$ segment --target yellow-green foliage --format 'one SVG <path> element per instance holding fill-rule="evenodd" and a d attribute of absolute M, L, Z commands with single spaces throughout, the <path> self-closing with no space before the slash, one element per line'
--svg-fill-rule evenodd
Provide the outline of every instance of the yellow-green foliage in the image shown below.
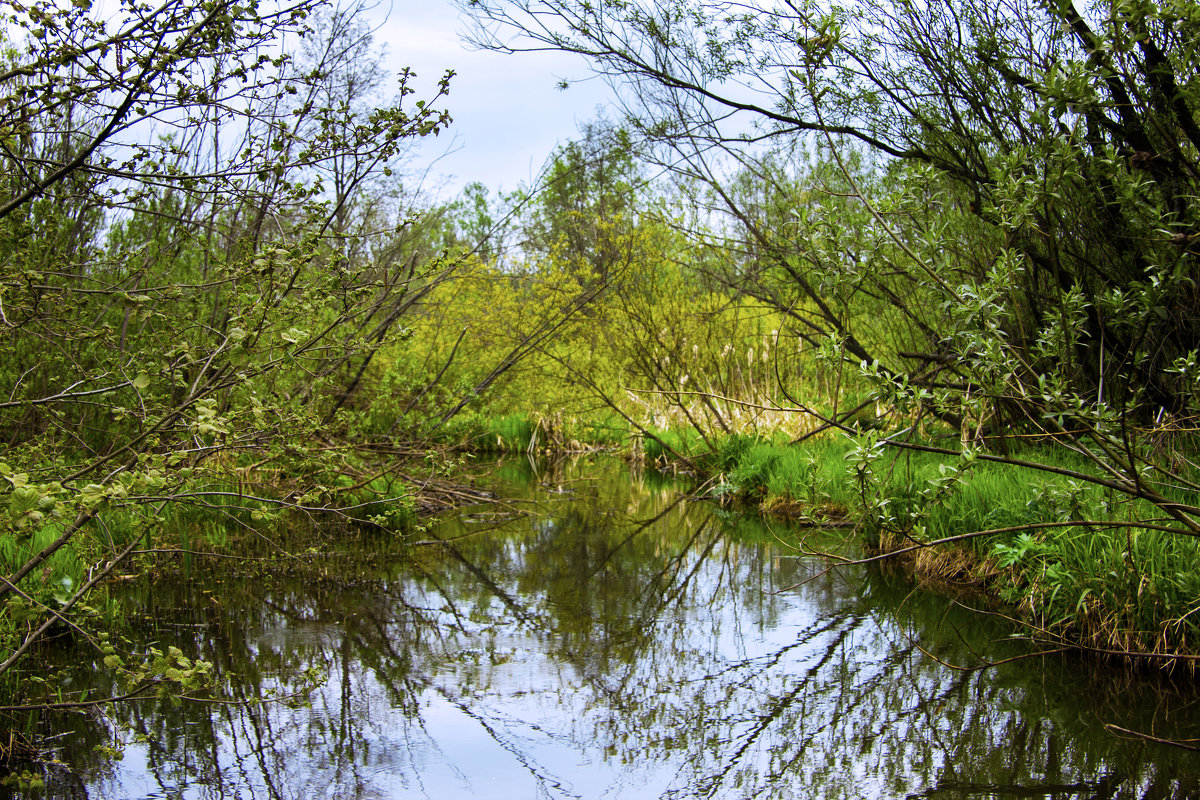
<path fill-rule="evenodd" d="M 578 255 L 556 247 L 520 263 L 467 261 L 458 268 L 454 279 L 433 290 L 410 321 L 411 336 L 378 354 L 369 377 L 371 398 L 362 421 L 366 433 L 376 434 L 434 427 L 446 410 L 462 400 L 468 401 L 452 422 L 437 429 L 440 436 L 463 439 L 483 436 L 489 419 L 517 413 L 531 420 L 552 419 L 558 427 L 578 425 L 619 414 L 628 432 L 638 427 L 694 427 L 705 440 L 713 434 L 778 430 L 798 433 L 812 422 L 789 410 L 785 393 L 806 398 L 839 393 L 835 381 L 789 328 L 784 314 L 764 304 L 707 284 L 689 263 L 692 255 L 683 239 L 668 226 L 648 221 L 631 227 L 612 222 L 598 225 L 608 237 L 608 253 L 620 252 L 622 259 L 608 262 L 605 278 L 581 266 Z"/>

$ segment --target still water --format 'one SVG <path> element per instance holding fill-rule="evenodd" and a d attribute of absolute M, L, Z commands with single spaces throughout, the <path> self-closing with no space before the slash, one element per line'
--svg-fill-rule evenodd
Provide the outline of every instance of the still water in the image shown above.
<path fill-rule="evenodd" d="M 149 700 L 121 706 L 111 716 L 81 715 L 62 741 L 61 766 L 48 769 L 46 797 L 118 798 L 1200 798 L 1200 755 L 1113 732 L 1106 724 L 1163 738 L 1200 737 L 1200 699 L 1189 680 L 1132 674 L 1061 656 L 1018 660 L 987 669 L 970 669 L 1027 652 L 998 620 L 965 609 L 971 600 L 921 591 L 900 575 L 860 568 L 836 570 L 797 549 L 804 532 L 686 500 L 667 482 L 598 459 L 557 467 L 502 464 L 494 478 L 515 501 L 501 508 L 467 508 L 406 539 L 364 531 L 310 531 L 285 544 L 294 557 L 263 561 L 191 563 L 129 588 L 124 601 L 136 611 L 131 640 L 177 646 L 190 656 L 212 660 L 224 682 L 217 702 Z M 114 692 L 94 654 L 63 653 L 74 669 L 66 680 Z M 302 536 L 337 537 L 329 555 L 309 553 Z M 104 758 L 96 747 L 120 747 L 123 759 Z M 827 537 L 808 546 L 837 547 Z"/>

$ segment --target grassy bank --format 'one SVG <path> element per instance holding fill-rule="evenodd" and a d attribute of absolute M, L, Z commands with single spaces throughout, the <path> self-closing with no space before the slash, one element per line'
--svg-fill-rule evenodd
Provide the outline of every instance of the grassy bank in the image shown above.
<path fill-rule="evenodd" d="M 649 462 L 686 464 L 708 482 L 714 499 L 753 505 L 764 512 L 818 525 L 837 525 L 849 529 L 869 554 L 893 554 L 919 577 L 973 584 L 1019 617 L 1037 638 L 1069 643 L 1109 653 L 1130 653 L 1152 657 L 1194 653 L 1200 637 L 1200 574 L 1192 568 L 1200 555 L 1197 539 L 1161 529 L 1150 506 L 1097 484 L 1050 471 L 993 462 L 975 452 L 953 455 L 875 447 L 840 436 L 812 437 L 795 444 L 786 435 L 704 437 L 692 429 L 651 430 L 648 435 L 632 435 L 614 419 L 602 425 L 554 425 L 527 416 L 513 415 L 488 422 L 477 439 L 493 450 L 528 452 L 567 444 L 566 449 L 621 448 Z M 1092 465 L 1061 447 L 1030 447 L 1008 454 L 1012 459 L 1037 463 L 1062 473 L 1094 474 Z"/>
<path fill-rule="evenodd" d="M 868 451 L 843 439 L 813 439 L 800 444 L 728 436 L 704 462 L 716 478 L 715 494 L 753 503 L 768 513 L 783 513 L 818 524 L 837 522 L 852 526 L 870 553 L 897 553 L 919 576 L 973 583 L 1015 611 L 1038 638 L 1068 642 L 1106 652 L 1158 656 L 1194 653 L 1200 630 L 1200 574 L 1193 569 L 1200 552 L 1196 538 L 1160 530 L 1149 507 L 1098 485 L 1049 472 L 990 462 L 970 453 L 955 457 L 917 451 Z M 1090 465 L 1061 449 L 1030 449 L 1011 457 L 1086 474 Z"/>
<path fill-rule="evenodd" d="M 626 422 L 616 414 L 583 416 L 536 413 L 509 413 L 496 415 L 468 415 L 440 434 L 439 440 L 442 444 L 459 446 L 478 453 L 562 453 L 628 449 L 635 440 Z"/>

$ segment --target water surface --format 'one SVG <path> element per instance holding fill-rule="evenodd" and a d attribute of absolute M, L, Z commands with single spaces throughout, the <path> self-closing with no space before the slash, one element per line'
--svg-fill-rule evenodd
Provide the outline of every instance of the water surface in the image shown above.
<path fill-rule="evenodd" d="M 1019 660 L 991 669 L 964 669 L 1028 652 L 1008 638 L 1010 628 L 942 594 L 921 591 L 900 575 L 860 568 L 836 570 L 797 549 L 802 532 L 683 499 L 668 481 L 630 474 L 612 461 L 534 468 L 519 461 L 501 468 L 506 493 L 524 499 L 501 508 L 468 508 L 409 538 L 332 527 L 302 534 L 335 541 L 328 556 L 308 554 L 301 532 L 285 546 L 298 556 L 264 564 L 217 561 L 168 571 L 129 589 L 125 601 L 137 612 L 131 640 L 179 646 L 186 654 L 212 660 L 227 683 L 216 703 L 146 700 L 75 720 L 48 778 L 49 796 L 127 798 L 1200 798 L 1197 754 L 1113 733 L 1106 724 L 1170 739 L 1200 736 L 1200 708 L 1189 684 L 1060 657 Z M 97 658 L 87 651 L 64 652 L 74 684 L 115 692 Z M 119 762 L 100 755 L 97 745 L 123 749 Z"/>

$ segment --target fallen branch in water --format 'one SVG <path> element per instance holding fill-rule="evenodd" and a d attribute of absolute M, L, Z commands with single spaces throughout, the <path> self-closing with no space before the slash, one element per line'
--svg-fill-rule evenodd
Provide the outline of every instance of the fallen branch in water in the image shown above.
<path fill-rule="evenodd" d="M 1196 742 L 1200 741 L 1196 739 L 1184 740 L 1176 740 L 1166 739 L 1127 729 L 1107 722 L 1104 726 L 1109 731 L 1138 739 L 1171 746 L 1194 752 L 1200 752 L 1200 747 L 1185 743 L 1185 741 L 1190 742 Z"/>

